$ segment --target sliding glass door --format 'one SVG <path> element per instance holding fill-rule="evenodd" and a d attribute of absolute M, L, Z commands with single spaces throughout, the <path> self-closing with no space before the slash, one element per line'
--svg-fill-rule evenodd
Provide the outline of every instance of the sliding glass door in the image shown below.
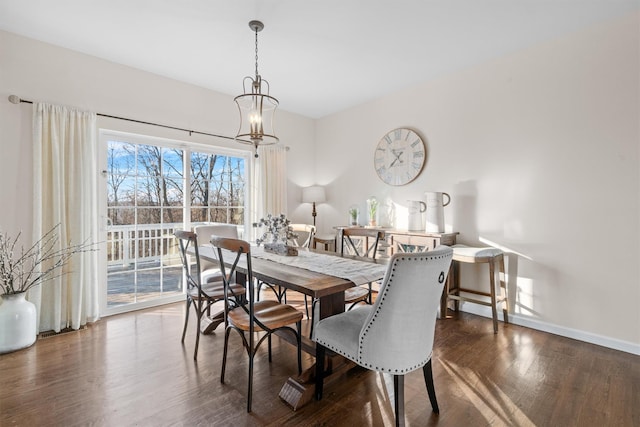
<path fill-rule="evenodd" d="M 194 225 L 216 222 L 233 223 L 244 229 L 247 195 L 247 157 L 242 153 L 217 152 L 207 147 L 188 147 L 183 143 L 156 138 L 102 131 L 101 142 L 106 154 L 106 168 L 103 173 L 105 184 L 103 202 L 105 216 L 104 239 L 106 246 L 104 257 L 104 285 L 102 311 L 105 315 L 181 300 L 183 296 L 182 274 L 177 244 L 173 236 L 176 229 L 190 229 Z"/>

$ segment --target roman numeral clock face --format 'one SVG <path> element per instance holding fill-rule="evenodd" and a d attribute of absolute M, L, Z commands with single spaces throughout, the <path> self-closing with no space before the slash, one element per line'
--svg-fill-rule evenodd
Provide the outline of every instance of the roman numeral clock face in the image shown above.
<path fill-rule="evenodd" d="M 420 173 L 425 163 L 426 157 L 426 150 L 424 142 L 418 134 L 411 129 L 399 128 L 388 133 L 378 142 L 374 156 L 374 165 L 376 172 L 382 181 L 390 185 L 397 186 L 404 185 L 414 180 Z"/>

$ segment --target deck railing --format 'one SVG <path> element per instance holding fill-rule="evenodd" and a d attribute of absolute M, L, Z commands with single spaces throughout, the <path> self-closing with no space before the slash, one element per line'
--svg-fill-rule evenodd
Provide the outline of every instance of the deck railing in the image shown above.
<path fill-rule="evenodd" d="M 109 266 L 116 265 L 129 266 L 135 259 L 147 261 L 159 260 L 177 262 L 179 248 L 174 236 L 174 231 L 184 229 L 183 223 L 168 223 L 166 224 L 122 225 L 108 226 L 107 231 L 107 258 Z M 238 226 L 240 236 L 242 236 L 242 226 Z"/>
<path fill-rule="evenodd" d="M 175 230 L 184 228 L 182 223 L 166 224 L 128 225 L 119 225 L 107 227 L 107 255 L 108 265 L 122 264 L 124 266 L 130 265 L 135 259 L 154 260 L 159 260 L 165 257 L 177 256 L 178 252 L 178 247 L 173 235 Z"/>

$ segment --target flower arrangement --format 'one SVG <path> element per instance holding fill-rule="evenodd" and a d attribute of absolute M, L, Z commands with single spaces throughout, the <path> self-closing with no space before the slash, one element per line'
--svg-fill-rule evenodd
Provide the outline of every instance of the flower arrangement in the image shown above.
<path fill-rule="evenodd" d="M 0 233 L 0 283 L 2 290 L 2 294 L 17 294 L 25 292 L 35 286 L 46 282 L 66 274 L 63 268 L 73 255 L 78 253 L 97 250 L 94 244 L 87 243 L 72 245 L 62 248 L 58 248 L 59 238 L 58 233 L 59 223 L 42 236 L 39 240 L 26 250 L 23 246 L 18 249 L 21 232 L 15 238 L 11 238 L 7 233 Z"/>
<path fill-rule="evenodd" d="M 257 224 L 259 227 L 264 226 L 266 229 L 261 237 L 256 239 L 256 242 L 259 247 L 261 243 L 284 244 L 286 247 L 287 241 L 298 237 L 293 231 L 292 227 L 290 225 L 290 221 L 283 213 L 278 216 L 273 216 L 272 214 L 268 214 L 266 218 L 261 218 Z M 271 242 L 266 242 L 269 237 L 271 238 Z"/>

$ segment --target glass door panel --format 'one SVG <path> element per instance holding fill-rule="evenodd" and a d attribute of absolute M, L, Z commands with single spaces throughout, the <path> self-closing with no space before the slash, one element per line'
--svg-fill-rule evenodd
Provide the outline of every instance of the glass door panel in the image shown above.
<path fill-rule="evenodd" d="M 176 245 L 173 236 L 174 230 L 183 228 L 183 190 L 184 186 L 183 159 L 184 154 L 182 150 L 145 144 L 136 144 L 109 138 L 107 142 L 108 161 L 107 180 L 107 309 L 127 305 L 134 305 L 182 295 L 182 277 Z"/>
<path fill-rule="evenodd" d="M 182 142 L 110 131 L 101 131 L 101 138 L 105 179 L 101 204 L 105 217 L 105 230 L 106 254 L 101 272 L 104 278 L 102 314 L 108 315 L 184 299 L 183 278 L 177 243 L 173 235 L 176 229 L 191 229 L 196 225 L 217 222 L 237 224 L 241 239 L 247 219 L 247 188 L 249 153 L 219 148 L 201 147 L 201 152 Z"/>

